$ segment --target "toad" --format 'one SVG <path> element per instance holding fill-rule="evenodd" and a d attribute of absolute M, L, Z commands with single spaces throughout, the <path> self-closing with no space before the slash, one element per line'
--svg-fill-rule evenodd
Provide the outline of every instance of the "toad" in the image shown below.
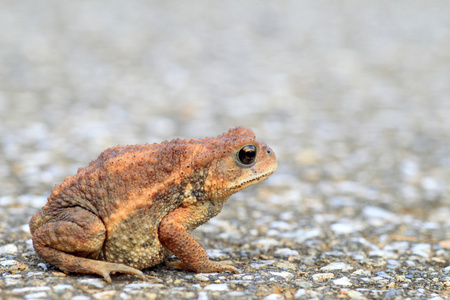
<path fill-rule="evenodd" d="M 225 201 L 234 193 L 268 178 L 275 170 L 277 166 L 275 154 L 268 146 L 255 140 L 255 136 L 251 129 L 237 127 L 215 138 L 194 139 L 166 141 L 160 144 L 151 144 L 113 147 L 106 150 L 86 168 L 80 168 L 76 175 L 67 177 L 62 184 L 55 186 L 45 206 L 31 218 L 30 227 L 34 249 L 41 258 L 65 272 L 89 273 L 102 276 L 107 282 L 111 282 L 110 274 L 118 272 L 137 275 L 145 280 L 145 276 L 140 270 L 160 264 L 175 254 L 179 261 L 172 262 L 170 266 L 199 273 L 205 273 L 229 271 L 238 272 L 231 261 L 211 261 L 203 247 L 190 235 L 193 230 L 219 213 Z"/>

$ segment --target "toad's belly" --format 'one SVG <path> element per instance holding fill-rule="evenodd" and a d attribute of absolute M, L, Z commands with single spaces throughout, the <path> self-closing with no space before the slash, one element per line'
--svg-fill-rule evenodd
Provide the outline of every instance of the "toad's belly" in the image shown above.
<path fill-rule="evenodd" d="M 103 259 L 110 262 L 121 263 L 138 269 L 142 269 L 151 267 L 161 263 L 172 255 L 170 251 L 160 243 L 158 238 L 157 227 L 151 225 L 153 220 L 149 220 L 145 218 L 132 218 L 120 224 L 116 230 L 107 233 L 103 248 Z"/>
<path fill-rule="evenodd" d="M 142 269 L 151 267 L 161 263 L 170 257 L 170 251 L 163 247 L 157 239 L 146 239 L 138 241 L 124 234 L 122 237 L 114 237 L 106 241 L 104 245 L 104 260 L 111 262 L 121 263 L 138 269 Z"/>

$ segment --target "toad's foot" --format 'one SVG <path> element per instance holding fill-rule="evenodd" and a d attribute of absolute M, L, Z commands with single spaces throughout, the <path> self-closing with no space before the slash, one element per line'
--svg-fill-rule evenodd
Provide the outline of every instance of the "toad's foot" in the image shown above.
<path fill-rule="evenodd" d="M 191 267 L 185 264 L 181 261 L 175 261 L 167 264 L 168 267 L 172 267 L 189 271 L 193 271 L 197 273 L 213 273 L 217 272 L 230 271 L 236 274 L 240 273 L 234 265 L 232 261 L 224 261 L 218 262 L 210 261 L 207 263 L 202 267 L 194 269 Z"/>
<path fill-rule="evenodd" d="M 89 265 L 86 270 L 86 266 L 83 270 L 74 270 L 75 272 L 90 273 L 94 273 L 103 277 L 108 283 L 112 282 L 110 275 L 112 273 L 124 273 L 139 276 L 142 280 L 146 280 L 144 273 L 137 269 L 127 266 L 123 264 L 106 262 L 102 261 L 89 260 Z"/>
<path fill-rule="evenodd" d="M 130 274 L 138 276 L 144 280 L 146 280 L 145 275 L 140 270 L 121 264 L 90 259 L 74 256 L 49 247 L 42 247 L 38 245 L 34 247 L 40 255 L 52 264 L 56 266 L 64 272 L 72 272 L 90 274 L 96 274 L 102 276 L 108 283 L 112 282 L 110 274 L 115 272 Z"/>

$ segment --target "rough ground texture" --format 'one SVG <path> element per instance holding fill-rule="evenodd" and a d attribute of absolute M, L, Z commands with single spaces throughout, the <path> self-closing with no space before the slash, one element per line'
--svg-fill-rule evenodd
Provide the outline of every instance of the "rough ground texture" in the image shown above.
<path fill-rule="evenodd" d="M 0 12 L 0 238 L 0 298 L 106 299 L 174 298 L 213 299 L 226 298 L 305 299 L 419 298 L 450 299 L 450 187 L 450 4 L 446 1 L 195 1 L 99 1 L 26 3 L 4 0 Z M 253 128 L 258 139 L 267 143 L 276 152 L 280 168 L 269 180 L 230 198 L 220 215 L 194 232 L 214 260 L 233 260 L 242 273 L 197 274 L 159 267 L 145 270 L 148 282 L 129 275 L 115 275 L 111 285 L 96 276 L 66 275 L 38 258 L 31 247 L 28 220 L 45 202 L 52 188 L 110 146 L 159 142 L 165 139 L 213 136 L 239 124 Z"/>

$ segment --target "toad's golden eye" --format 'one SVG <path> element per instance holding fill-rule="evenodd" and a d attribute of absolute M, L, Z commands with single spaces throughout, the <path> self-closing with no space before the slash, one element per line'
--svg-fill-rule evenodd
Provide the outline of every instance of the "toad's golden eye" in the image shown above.
<path fill-rule="evenodd" d="M 253 145 L 246 145 L 248 146 L 244 146 L 242 149 L 241 148 L 237 154 L 237 159 L 238 157 L 239 162 L 245 165 L 250 165 L 255 162 L 257 152 L 257 148 Z"/>

